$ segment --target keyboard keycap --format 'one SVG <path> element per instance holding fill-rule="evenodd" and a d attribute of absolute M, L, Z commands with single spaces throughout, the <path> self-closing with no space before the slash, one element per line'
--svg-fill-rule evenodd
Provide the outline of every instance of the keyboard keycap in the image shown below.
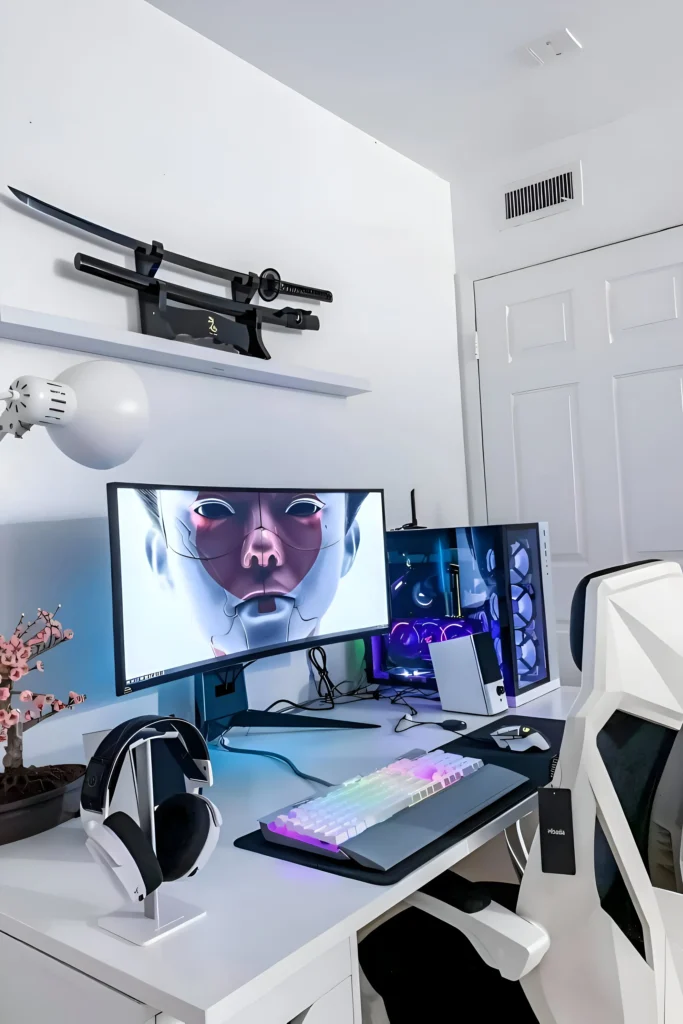
<path fill-rule="evenodd" d="M 480 760 L 437 750 L 414 758 L 404 757 L 365 776 L 356 776 L 318 796 L 304 802 L 277 817 L 274 825 L 306 841 L 320 841 L 337 846 L 373 826 L 392 817 L 401 811 L 431 797 L 478 770 L 484 763 Z"/>

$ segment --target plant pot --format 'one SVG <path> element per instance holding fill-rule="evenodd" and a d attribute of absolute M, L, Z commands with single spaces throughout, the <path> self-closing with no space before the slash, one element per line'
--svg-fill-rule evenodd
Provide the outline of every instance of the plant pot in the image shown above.
<path fill-rule="evenodd" d="M 10 803 L 0 804 L 0 846 L 37 835 L 79 815 L 81 792 L 85 767 L 83 765 L 83 775 L 68 783 L 51 791 L 28 797 Z"/>

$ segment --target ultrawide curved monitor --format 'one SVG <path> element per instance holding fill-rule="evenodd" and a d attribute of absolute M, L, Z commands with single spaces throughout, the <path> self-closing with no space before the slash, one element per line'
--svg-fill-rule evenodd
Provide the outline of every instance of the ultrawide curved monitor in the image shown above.
<path fill-rule="evenodd" d="M 386 631 L 389 625 L 383 491 L 379 490 L 263 490 L 112 483 L 107 488 L 111 548 L 117 694 L 121 694 L 227 664 Z"/>

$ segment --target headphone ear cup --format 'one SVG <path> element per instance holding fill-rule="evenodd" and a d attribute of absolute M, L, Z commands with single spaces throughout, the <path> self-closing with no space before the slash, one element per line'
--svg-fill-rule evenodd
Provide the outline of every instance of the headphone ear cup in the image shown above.
<path fill-rule="evenodd" d="M 211 813 L 205 800 L 192 794 L 182 793 L 168 798 L 157 807 L 155 814 L 155 825 L 157 857 L 164 881 L 175 881 L 188 875 L 196 864 L 206 844 L 212 825 Z"/>
<path fill-rule="evenodd" d="M 150 842 L 136 822 L 128 815 L 122 812 L 115 812 L 107 817 L 103 824 L 115 834 L 125 846 L 137 866 L 145 888 L 146 895 L 150 895 L 160 887 L 164 880 L 161 867 Z"/>

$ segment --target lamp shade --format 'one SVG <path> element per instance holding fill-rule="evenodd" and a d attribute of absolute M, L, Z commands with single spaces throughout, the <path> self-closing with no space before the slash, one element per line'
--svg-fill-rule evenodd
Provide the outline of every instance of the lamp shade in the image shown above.
<path fill-rule="evenodd" d="M 139 447 L 146 433 L 149 414 L 147 394 L 139 377 L 130 367 L 122 363 L 94 360 L 75 365 L 62 372 L 56 379 L 72 390 L 75 397 L 75 411 L 66 423 L 46 425 L 52 441 L 68 457 L 85 466 L 96 469 L 110 469 L 127 461 Z"/>

